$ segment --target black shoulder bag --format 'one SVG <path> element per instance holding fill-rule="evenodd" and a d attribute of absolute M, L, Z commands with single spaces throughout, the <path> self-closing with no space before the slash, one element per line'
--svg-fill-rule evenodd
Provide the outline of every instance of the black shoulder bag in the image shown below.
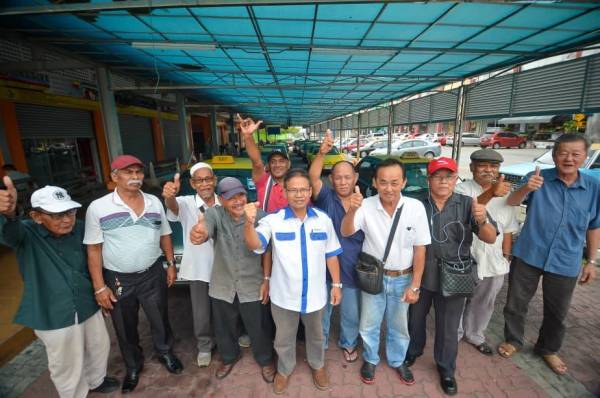
<path fill-rule="evenodd" d="M 387 241 L 383 259 L 381 260 L 367 253 L 360 251 L 355 269 L 357 276 L 358 285 L 362 291 L 371 294 L 379 294 L 383 288 L 383 269 L 391 248 L 391 246 L 403 207 L 402 205 L 396 212 Z"/>

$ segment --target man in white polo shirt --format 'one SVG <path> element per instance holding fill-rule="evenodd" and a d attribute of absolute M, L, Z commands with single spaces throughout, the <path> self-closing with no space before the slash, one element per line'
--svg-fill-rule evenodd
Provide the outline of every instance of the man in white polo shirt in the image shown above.
<path fill-rule="evenodd" d="M 177 277 L 170 235 L 171 231 L 162 205 L 158 197 L 141 192 L 144 173 L 143 162 L 129 154 L 116 157 L 111 164 L 111 177 L 116 186 L 114 191 L 92 202 L 87 210 L 84 241 L 87 246 L 89 270 L 97 302 L 104 310 L 110 312 L 126 368 L 126 374 L 122 387 L 122 393 L 132 392 L 137 385 L 143 367 L 144 357 L 140 346 L 137 328 L 139 307 L 141 305 L 150 324 L 154 345 L 159 361 L 172 373 L 181 373 L 183 366 L 171 351 L 174 339 L 168 319 L 167 306 L 167 287 L 172 285 Z M 166 273 L 159 259 L 162 250 L 170 264 Z"/>
<path fill-rule="evenodd" d="M 348 237 L 361 229 L 364 233 L 363 251 L 383 261 L 387 242 L 395 216 L 399 213 L 398 223 L 384 267 L 383 288 L 381 293 L 373 295 L 363 291 L 361 297 L 361 316 L 359 329 L 364 349 L 363 354 L 364 362 L 360 372 L 361 380 L 367 384 L 373 384 L 376 366 L 379 362 L 380 327 L 385 315 L 386 323 L 386 355 L 389 366 L 397 370 L 401 383 L 409 385 L 414 384 L 414 378 L 409 368 L 403 364 L 410 340 L 408 328 L 408 314 L 409 304 L 415 303 L 419 299 L 420 285 L 425 263 L 425 247 L 431 240 L 424 206 L 420 201 L 402 196 L 401 191 L 406 184 L 405 166 L 398 160 L 390 158 L 380 163 L 376 168 L 373 184 L 379 193 L 364 200 L 358 190 L 353 194 L 349 209 L 342 221 L 341 234 Z"/>
<path fill-rule="evenodd" d="M 211 351 L 214 345 L 211 330 L 211 305 L 208 291 L 213 266 L 214 252 L 212 238 L 199 245 L 193 245 L 190 241 L 190 232 L 198 220 L 199 216 L 204 214 L 208 208 L 220 205 L 218 198 L 215 194 L 215 188 L 217 180 L 210 165 L 200 161 L 190 168 L 190 185 L 195 190 L 196 194 L 176 197 L 180 189 L 180 177 L 178 172 L 173 179 L 164 185 L 162 194 L 167 208 L 167 217 L 169 221 L 180 221 L 183 231 L 183 255 L 179 270 L 179 278 L 189 281 L 194 333 L 197 343 L 197 365 L 201 367 L 209 366 L 211 359 Z"/>
<path fill-rule="evenodd" d="M 325 390 L 329 387 L 329 381 L 324 362 L 324 339 L 322 327 L 323 311 L 327 301 L 326 280 L 326 266 L 332 278 L 331 301 L 333 305 L 339 304 L 342 297 L 338 256 L 342 251 L 331 220 L 323 211 L 308 206 L 312 191 L 308 174 L 304 170 L 293 169 L 287 172 L 283 180 L 283 185 L 289 206 L 274 213 L 270 214 L 260 220 L 258 227 L 254 227 L 258 203 L 250 203 L 245 206 L 246 221 L 244 229 L 244 238 L 249 249 L 262 254 L 271 241 L 272 247 L 273 263 L 270 284 L 270 294 L 272 315 L 276 326 L 276 333 L 274 346 L 278 356 L 277 373 L 274 380 L 274 393 L 279 394 L 284 392 L 296 363 L 296 335 L 300 318 L 305 327 L 307 360 L 313 372 L 313 382 L 318 389 Z"/>

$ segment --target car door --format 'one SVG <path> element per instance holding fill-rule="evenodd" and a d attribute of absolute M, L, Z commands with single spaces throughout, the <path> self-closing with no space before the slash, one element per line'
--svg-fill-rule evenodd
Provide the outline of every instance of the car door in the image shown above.
<path fill-rule="evenodd" d="M 414 141 L 407 141 L 402 143 L 393 151 L 392 155 L 400 155 L 405 152 L 411 150 L 411 149 L 413 146 Z"/>
<path fill-rule="evenodd" d="M 357 166 L 358 176 L 358 183 L 361 193 L 364 197 L 371 196 L 366 194 L 371 191 L 375 189 L 372 186 L 372 182 L 375 168 L 380 160 L 374 157 L 365 157 Z"/>

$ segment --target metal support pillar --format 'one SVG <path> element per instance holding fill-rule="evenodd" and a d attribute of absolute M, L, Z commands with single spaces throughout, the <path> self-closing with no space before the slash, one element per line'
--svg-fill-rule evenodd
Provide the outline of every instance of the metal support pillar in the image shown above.
<path fill-rule="evenodd" d="M 464 83 L 462 84 L 459 90 L 458 96 L 456 118 L 454 128 L 453 136 L 452 157 L 458 164 L 462 145 L 462 122 L 464 118 L 464 114 L 466 99 L 466 89 Z"/>
<path fill-rule="evenodd" d="M 216 108 L 212 108 L 210 115 L 211 137 L 211 155 L 218 155 L 219 153 L 220 140 L 217 123 L 217 115 Z"/>
<path fill-rule="evenodd" d="M 393 108 L 391 104 L 390 105 L 389 109 L 388 124 L 388 134 L 387 139 L 388 137 L 387 148 L 387 153 L 388 157 L 391 153 L 392 145 L 393 123 Z"/>
<path fill-rule="evenodd" d="M 235 122 L 235 113 L 231 112 L 230 115 L 230 126 L 229 143 L 230 153 L 234 154 L 237 156 L 238 155 L 235 150 L 235 143 L 239 141 L 236 137 Z"/>
<path fill-rule="evenodd" d="M 111 79 L 110 72 L 105 68 L 97 68 L 96 73 L 99 92 L 102 117 L 109 155 L 111 160 L 120 155 L 123 154 L 123 150 L 116 105 L 113 92 L 111 88 Z"/>
<path fill-rule="evenodd" d="M 358 116 L 358 131 L 356 145 L 356 157 L 359 161 L 360 157 L 360 141 L 361 129 L 362 117 L 362 113 L 359 113 Z"/>
<path fill-rule="evenodd" d="M 185 107 L 185 98 L 183 94 L 177 93 L 176 96 L 176 105 L 178 117 L 178 127 L 179 133 L 181 137 L 181 153 L 182 157 L 181 161 L 185 163 L 189 161 L 192 152 L 191 149 L 190 135 L 188 129 L 186 108 Z"/>

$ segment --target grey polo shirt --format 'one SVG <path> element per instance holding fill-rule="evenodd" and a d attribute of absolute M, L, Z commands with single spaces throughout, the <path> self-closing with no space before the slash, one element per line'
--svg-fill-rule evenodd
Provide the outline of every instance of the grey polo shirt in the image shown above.
<path fill-rule="evenodd" d="M 439 291 L 439 270 L 438 259 L 444 259 L 451 261 L 457 261 L 460 252 L 460 258 L 468 258 L 473 240 L 473 234 L 479 234 L 479 228 L 471 212 L 472 198 L 458 193 L 453 193 L 447 201 L 441 212 L 429 197 L 423 200 L 431 235 L 431 244 L 426 247 L 426 255 L 425 268 L 422 280 L 421 287 L 434 292 Z M 495 222 L 488 213 L 488 220 L 497 228 Z"/>
<path fill-rule="evenodd" d="M 243 234 L 245 221 L 243 215 L 237 223 L 227 212 L 223 206 L 209 208 L 205 214 L 205 222 L 209 237 L 214 240 L 214 262 L 209 287 L 209 296 L 232 304 L 237 293 L 240 303 L 259 301 L 259 292 L 263 279 L 261 256 L 249 250 L 246 245 Z M 258 210 L 256 225 L 259 219 L 265 216 L 264 211 Z"/>

